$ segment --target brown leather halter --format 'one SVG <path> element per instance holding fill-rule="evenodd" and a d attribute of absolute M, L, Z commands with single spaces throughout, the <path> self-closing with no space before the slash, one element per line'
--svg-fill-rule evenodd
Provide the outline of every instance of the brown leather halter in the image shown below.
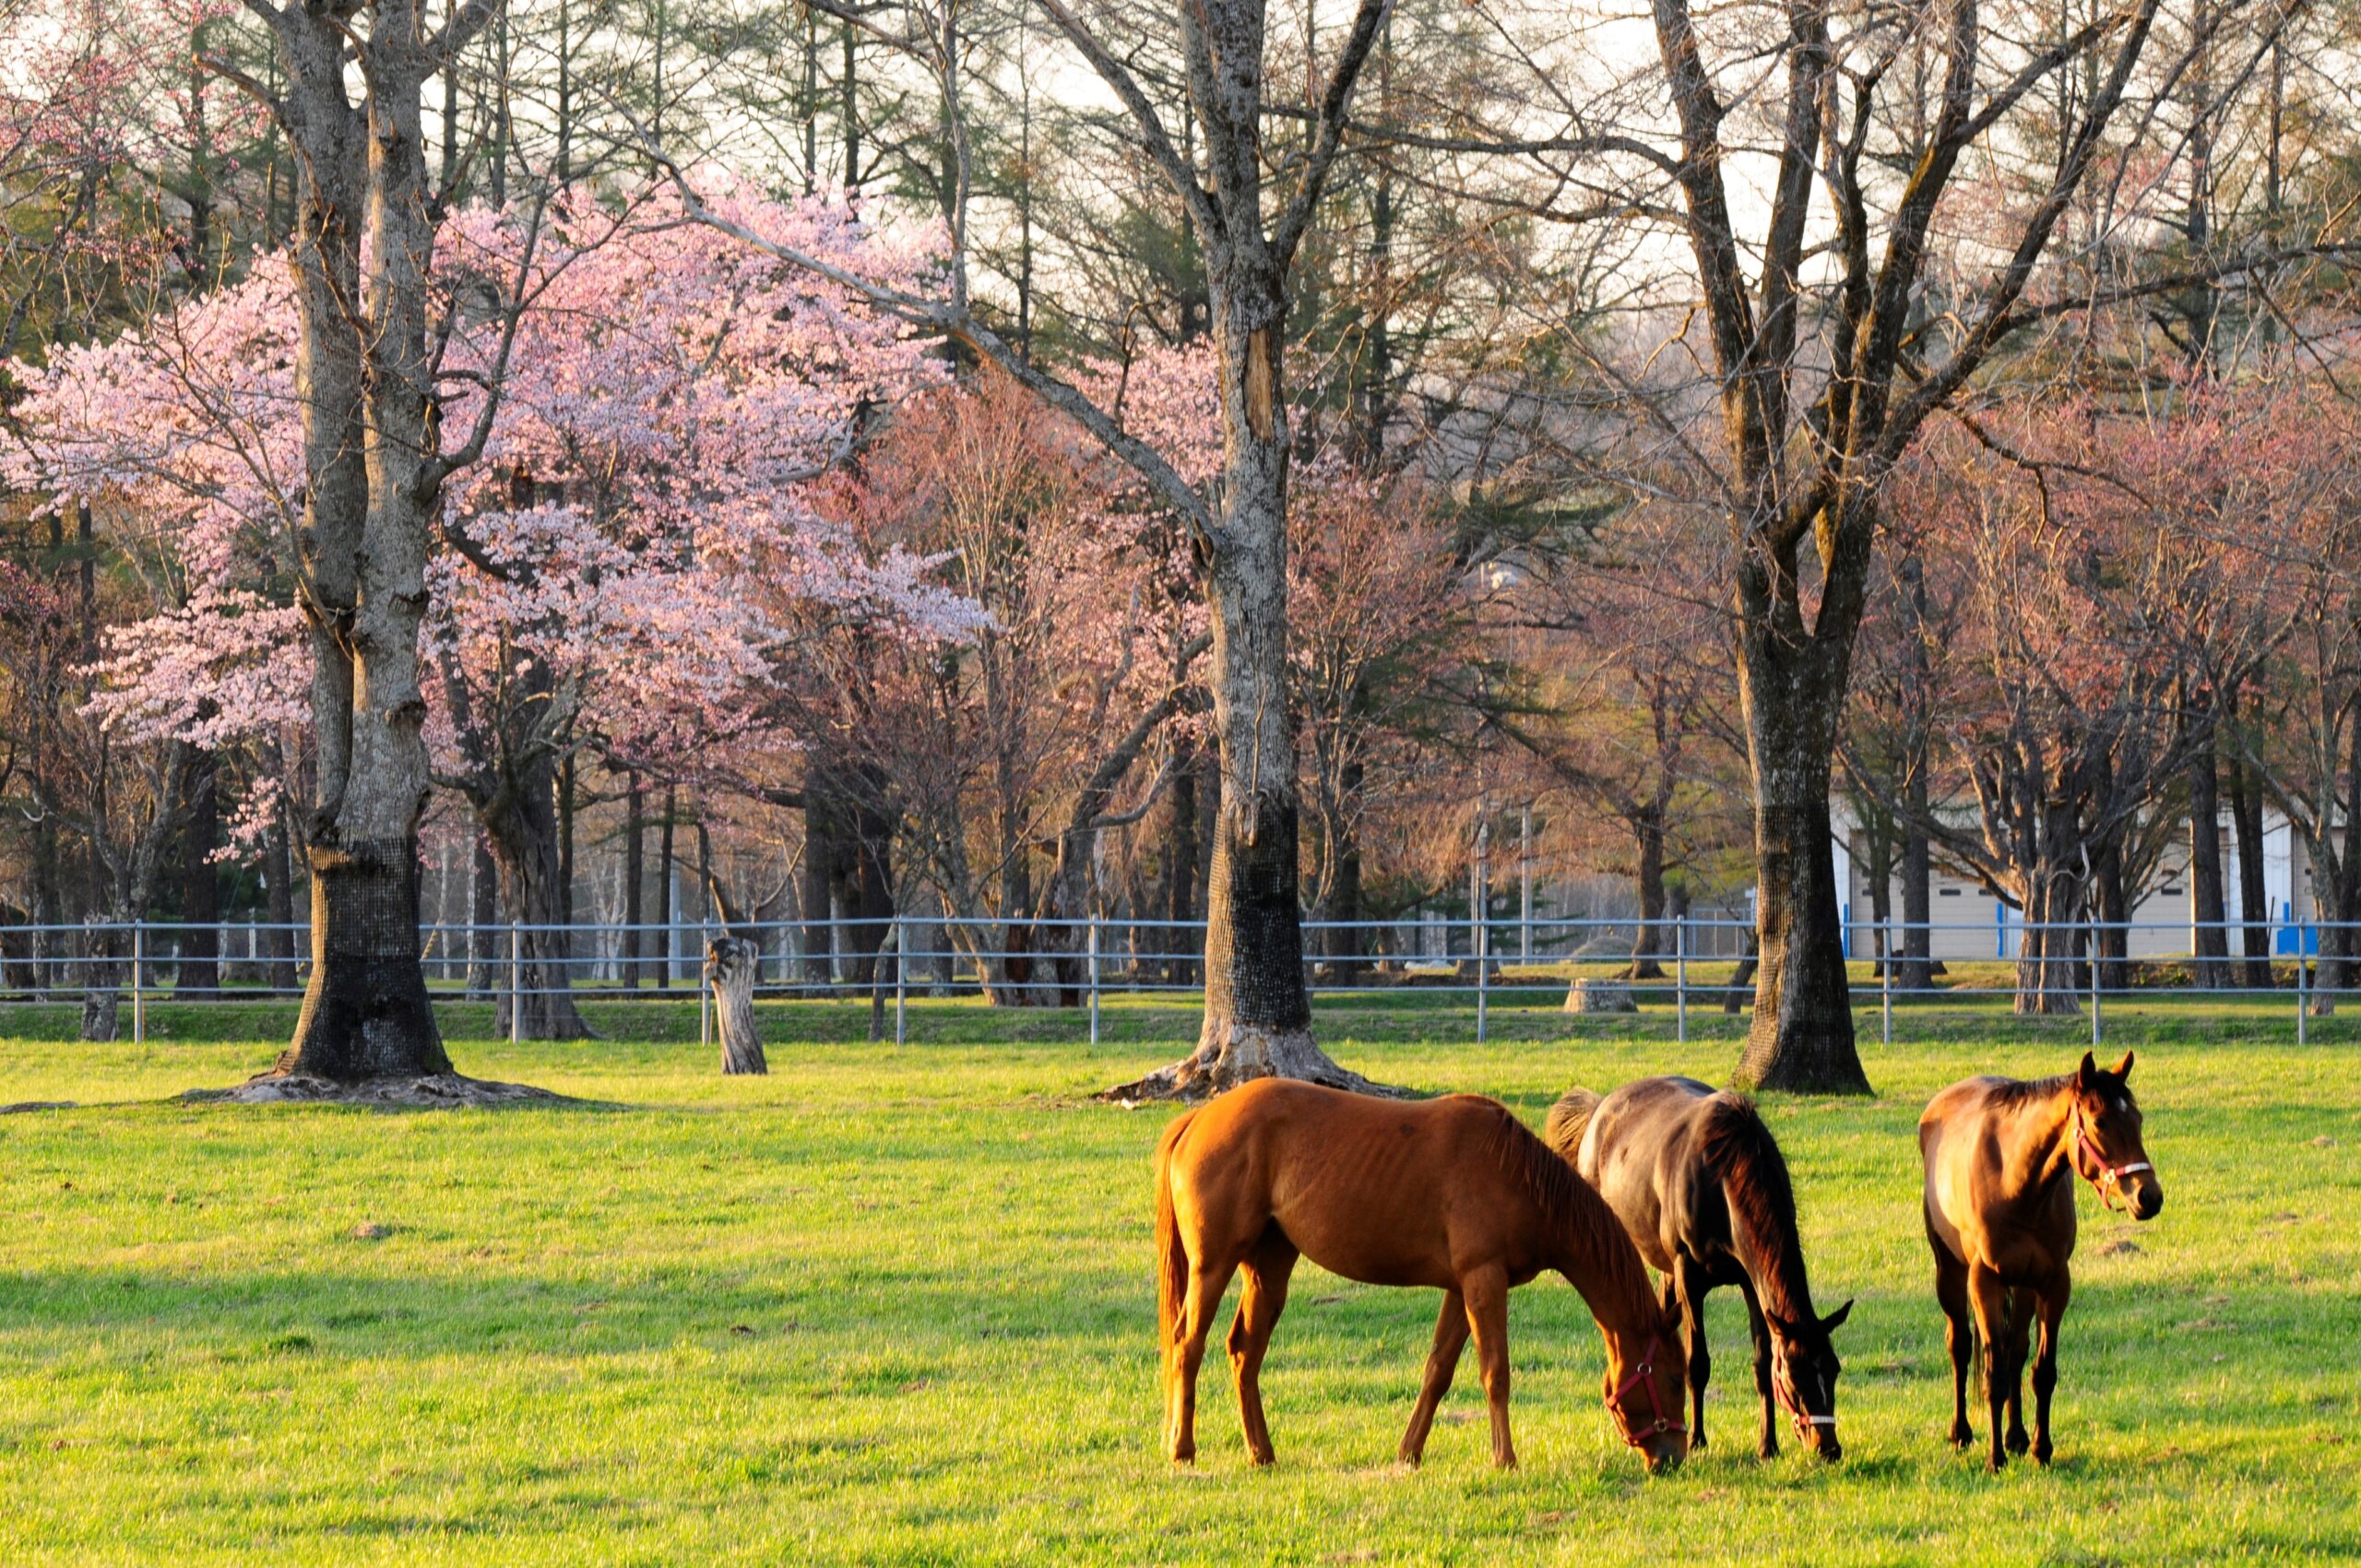
<path fill-rule="evenodd" d="M 1608 1402 L 1622 1421 L 1625 1443 L 1634 1447 L 1643 1446 L 1648 1439 L 1670 1431 L 1686 1434 L 1688 1428 L 1676 1415 L 1667 1415 L 1654 1368 L 1654 1359 L 1660 1348 L 1660 1339 L 1653 1335 L 1637 1368 L 1618 1385 Z M 1640 1428 L 1621 1408 L 1625 1396 L 1634 1389 L 1644 1386 L 1654 1416 L 1652 1424 Z"/>
<path fill-rule="evenodd" d="M 2094 1137 L 2086 1138 L 2083 1130 L 2084 1114 L 2078 1105 L 2073 1119 L 2073 1164 L 2076 1170 L 2094 1189 L 2106 1208 L 2112 1212 L 2128 1212 L 2128 1207 L 2119 1208 L 2116 1200 L 2121 1194 L 2122 1178 L 2138 1172 L 2153 1170 L 2153 1165 L 2143 1160 L 2117 1165 L 2107 1162 Z M 2085 1150 L 2097 1168 L 2096 1173 L 2085 1167 Z"/>

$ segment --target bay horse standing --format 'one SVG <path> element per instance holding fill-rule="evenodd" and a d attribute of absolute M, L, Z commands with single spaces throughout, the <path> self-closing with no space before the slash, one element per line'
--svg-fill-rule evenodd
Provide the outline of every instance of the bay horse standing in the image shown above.
<path fill-rule="evenodd" d="M 1173 1121 L 1157 1147 L 1155 1198 L 1166 1440 L 1174 1462 L 1193 1461 L 1196 1381 L 1213 1318 L 1233 1272 L 1246 1277 L 1228 1340 L 1248 1455 L 1256 1465 L 1275 1458 L 1258 1385 L 1261 1367 L 1299 1254 L 1339 1276 L 1370 1284 L 1438 1289 L 1445 1292 L 1420 1393 L 1397 1455 L 1406 1465 L 1419 1463 L 1434 1415 L 1471 1333 L 1489 1404 L 1493 1460 L 1503 1468 L 1517 1463 L 1509 1423 L 1508 1291 L 1548 1269 L 1561 1273 L 1584 1298 L 1607 1342 L 1606 1399 L 1623 1436 L 1655 1473 L 1678 1466 L 1689 1446 L 1680 1415 L 1686 1367 L 1677 1334 L 1654 1296 L 1638 1253 L 1599 1198 L 1502 1104 L 1470 1095 L 1412 1103 L 1377 1099 L 1272 1077 L 1246 1084 Z"/>
<path fill-rule="evenodd" d="M 1831 1335 L 1850 1315 L 1851 1301 L 1822 1319 L 1813 1309 L 1788 1172 L 1776 1143 L 1750 1102 L 1691 1078 L 1662 1075 L 1627 1084 L 1602 1098 L 1578 1087 L 1568 1091 L 1548 1114 L 1547 1139 L 1596 1189 L 1630 1231 L 1644 1258 L 1666 1277 L 1667 1312 L 1677 1307 L 1687 1320 L 1692 1447 L 1705 1444 L 1704 1397 L 1711 1368 L 1704 1322 L 1704 1297 L 1716 1287 L 1735 1286 L 1745 1299 L 1755 1351 L 1755 1379 L 1762 1408 L 1759 1454 L 1775 1457 L 1781 1408 L 1824 1460 L 1842 1456 L 1833 1408 L 1840 1366 Z"/>
<path fill-rule="evenodd" d="M 2058 1329 L 2070 1295 L 2069 1263 L 2076 1240 L 2075 1175 L 2089 1181 L 2110 1209 L 2119 1197 L 2142 1222 L 2161 1212 L 2165 1194 L 2142 1142 L 2142 1117 L 2126 1084 L 2135 1058 L 2129 1051 L 2112 1071 L 2101 1070 L 2087 1051 L 2075 1072 L 2031 1082 L 1980 1075 L 1952 1086 L 1936 1096 L 1920 1117 L 1925 1218 L 1954 1377 L 1954 1411 L 1949 1439 L 1963 1449 L 1975 1441 L 1965 1408 L 1969 1363 L 1980 1338 L 1990 1428 L 1989 1467 L 1995 1471 L 2029 1446 L 2023 1419 L 2023 1372 L 2031 1321 L 2038 1317 L 2041 1341 L 2032 1372 L 2037 1411 L 2030 1452 L 2039 1464 L 2051 1459 L 2050 1409 L 2057 1372 Z"/>

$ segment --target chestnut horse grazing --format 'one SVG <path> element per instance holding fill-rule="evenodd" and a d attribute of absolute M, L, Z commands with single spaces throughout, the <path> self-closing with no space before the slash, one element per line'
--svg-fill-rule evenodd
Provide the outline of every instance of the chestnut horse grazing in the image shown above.
<path fill-rule="evenodd" d="M 1925 1218 L 1954 1375 L 1953 1445 L 1964 1448 L 1974 1441 L 1965 1408 L 1969 1362 L 1979 1337 L 1990 1422 L 1989 1467 L 2001 1470 L 2008 1452 L 2025 1453 L 2022 1382 L 2030 1323 L 2037 1313 L 2041 1334 L 2033 1379 L 2037 1407 L 2032 1456 L 2044 1465 L 2051 1458 L 2050 1406 L 2057 1377 L 2058 1333 L 2070 1293 L 2069 1264 L 2077 1235 L 2073 1176 L 2088 1180 L 2109 1208 L 2119 1195 L 2139 1220 L 2152 1219 L 2163 1207 L 2163 1189 L 2142 1142 L 2142 1116 L 2126 1084 L 2134 1058 L 2129 1051 L 2110 1073 L 2085 1051 L 2078 1071 L 2030 1083 L 1984 1075 L 1952 1085 L 1933 1099 L 1920 1119 Z"/>
<path fill-rule="evenodd" d="M 1228 1340 L 1248 1455 L 1256 1465 L 1274 1460 L 1258 1374 L 1299 1254 L 1342 1277 L 1373 1284 L 1440 1289 L 1445 1293 L 1421 1390 L 1398 1456 L 1418 1465 L 1436 1410 L 1472 1331 L 1489 1408 L 1493 1458 L 1503 1468 L 1516 1464 L 1508 1417 L 1507 1291 L 1548 1269 L 1562 1273 L 1584 1298 L 1607 1341 L 1606 1398 L 1626 1441 L 1655 1473 L 1677 1466 L 1686 1455 L 1684 1354 L 1629 1237 L 1599 1198 L 1502 1104 L 1470 1095 L 1414 1103 L 1381 1099 L 1271 1077 L 1240 1087 L 1172 1122 L 1157 1148 L 1156 1203 L 1166 1438 L 1174 1462 L 1193 1460 L 1196 1381 L 1212 1320 L 1233 1272 L 1246 1277 Z"/>
<path fill-rule="evenodd" d="M 1704 1298 L 1716 1286 L 1736 1286 L 1745 1299 L 1755 1351 L 1755 1376 L 1762 1410 L 1759 1454 L 1776 1456 L 1778 1411 L 1783 1408 L 1824 1460 L 1840 1458 L 1833 1398 L 1840 1368 L 1831 1335 L 1849 1315 L 1851 1301 L 1823 1320 L 1813 1310 L 1787 1168 L 1774 1140 L 1750 1101 L 1691 1078 L 1664 1075 L 1626 1084 L 1603 1098 L 1576 1087 L 1548 1114 L 1547 1139 L 1601 1195 L 1633 1237 L 1643 1256 L 1663 1275 L 1688 1324 L 1688 1366 L 1692 1404 L 1691 1446 L 1705 1445 L 1704 1398 L 1711 1365 L 1705 1336 Z"/>

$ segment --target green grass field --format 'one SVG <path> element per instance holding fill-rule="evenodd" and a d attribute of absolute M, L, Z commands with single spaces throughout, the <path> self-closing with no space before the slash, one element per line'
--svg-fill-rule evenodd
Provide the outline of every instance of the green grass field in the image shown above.
<path fill-rule="evenodd" d="M 1599 1404 L 1599 1340 L 1571 1289 L 1537 1281 L 1513 1302 L 1520 1473 L 1489 1468 L 1473 1372 L 1463 1375 L 1418 1474 L 1391 1466 L 1432 1323 L 1433 1296 L 1351 1286 L 1304 1265 L 1264 1375 L 1279 1465 L 1248 1470 L 1221 1362 L 1209 1358 L 1198 1470 L 1178 1473 L 1157 1456 L 1146 1164 L 1165 1115 L 1087 1104 L 1088 1093 L 1171 1055 L 1191 1021 L 1180 1010 L 1117 1005 L 1095 1051 L 1076 1018 L 915 1005 L 908 1046 L 863 1044 L 861 1012 L 821 1006 L 766 1009 L 773 1075 L 725 1082 L 696 1043 L 694 1006 L 593 1011 L 617 1040 L 516 1049 L 486 1042 L 482 1010 L 448 1016 L 462 1069 L 584 1096 L 598 1108 L 396 1114 L 171 1103 L 267 1064 L 287 1012 L 154 1008 L 146 1046 L 69 1043 L 64 1012 L 17 1011 L 0 1045 L 0 1100 L 78 1099 L 83 1108 L 0 1116 L 0 1562 L 478 1563 L 1393 1562 L 2157 1562 L 2361 1557 L 2360 1146 L 2354 1019 L 2331 1020 L 2301 1050 L 2278 1005 L 2110 1010 L 2110 1043 L 2130 1042 L 2167 1209 L 2137 1231 L 2088 1199 L 2058 1400 L 2058 1465 L 1993 1476 L 1944 1444 L 1949 1374 L 1915 1202 L 1915 1113 L 1935 1087 L 1975 1070 L 2035 1074 L 2071 1065 L 2083 1027 L 1916 1010 L 1868 1060 L 1879 1099 L 1765 1105 L 1795 1170 L 1820 1304 L 1861 1300 L 1841 1337 L 1844 1462 L 1755 1461 L 1739 1304 L 1717 1298 L 1716 1443 L 1668 1479 L 1645 1479 Z M 1661 1014 L 1568 1038 L 1556 1014 L 1495 1011 L 1491 1042 L 1473 1045 L 1464 1006 L 1325 1009 L 1325 1037 L 1338 1056 L 1382 1079 L 1501 1095 L 1536 1123 L 1557 1091 L 1664 1070 L 1726 1075 L 1736 1025 L 1713 1016 L 1680 1047 Z"/>

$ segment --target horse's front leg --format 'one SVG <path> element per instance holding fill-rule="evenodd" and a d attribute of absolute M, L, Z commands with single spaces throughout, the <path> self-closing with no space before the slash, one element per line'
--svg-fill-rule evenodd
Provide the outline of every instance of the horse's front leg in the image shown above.
<path fill-rule="evenodd" d="M 1753 1348 L 1755 1378 L 1762 1411 L 1759 1455 L 1765 1460 L 1774 1458 L 1779 1455 L 1776 1394 L 1774 1388 L 1774 1351 L 1768 1322 L 1750 1280 L 1741 1280 L 1740 1288 L 1747 1308 Z"/>
<path fill-rule="evenodd" d="M 2056 1385 L 2059 1327 L 2070 1296 L 2070 1276 L 2063 1265 L 2036 1293 L 2040 1335 L 2038 1351 L 2032 1374 L 2037 1408 L 2032 1455 L 2037 1463 L 2047 1466 L 2053 1455 L 2050 1422 L 2051 1398 Z"/>
<path fill-rule="evenodd" d="M 1517 1464 L 1509 1421 L 1510 1364 L 1507 1344 L 1507 1279 L 1505 1270 L 1496 1264 L 1473 1272 L 1460 1281 L 1469 1325 L 1475 1340 L 1490 1416 L 1493 1456 L 1497 1467 L 1513 1469 Z"/>
<path fill-rule="evenodd" d="M 1702 1449 L 1706 1444 L 1705 1397 L 1711 1367 L 1705 1324 L 1705 1300 L 1712 1285 L 1703 1265 L 1685 1255 L 1675 1256 L 1675 1279 L 1681 1317 L 1687 1331 L 1688 1369 L 1691 1408 L 1690 1447 Z"/>
<path fill-rule="evenodd" d="M 2007 1362 L 2009 1371 L 2007 1449 L 2013 1455 L 2024 1455 L 2031 1443 L 2023 1421 L 2023 1387 L 2034 1313 L 2034 1294 L 2029 1289 L 2020 1287 L 2010 1289 L 2007 1300 L 2008 1334 Z"/>
<path fill-rule="evenodd" d="M 2006 1289 L 1998 1273 L 1983 1263 L 1970 1263 L 1967 1272 L 1967 1292 L 1983 1346 L 1989 1435 L 1988 1468 L 1997 1473 L 2005 1467 L 2007 1454 L 2005 1443 L 2006 1406 L 2011 1380 L 2008 1361 Z"/>
<path fill-rule="evenodd" d="M 1413 1467 L 1419 1465 L 1439 1403 L 1450 1388 L 1457 1363 L 1471 1331 L 1465 1299 L 1455 1288 L 1444 1293 L 1418 1397 L 1398 1451 L 1399 1462 Z"/>

